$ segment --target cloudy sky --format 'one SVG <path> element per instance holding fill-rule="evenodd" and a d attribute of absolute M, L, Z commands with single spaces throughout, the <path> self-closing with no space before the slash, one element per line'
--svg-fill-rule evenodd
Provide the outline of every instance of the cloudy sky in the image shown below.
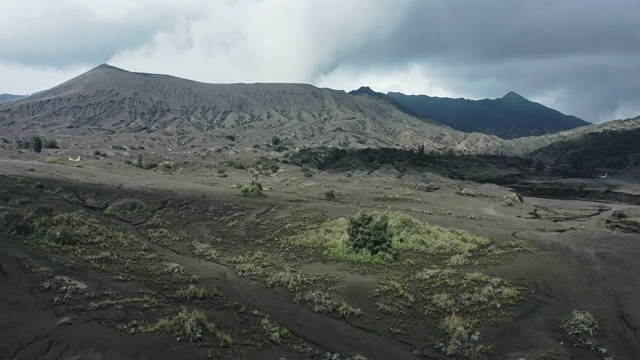
<path fill-rule="evenodd" d="M 477 99 L 501 97 L 510 90 L 564 112 L 595 122 L 640 115 L 640 5 L 637 0 L 537 0 L 533 1 L 489 0 L 430 1 L 426 0 L 219 0 L 213 1 L 181 0 L 0 0 L 0 93 L 26 94 L 49 88 L 105 62 L 130 71 L 162 73 L 210 83 L 257 82 L 299 82 L 349 91 L 366 84 L 377 91 Z"/>

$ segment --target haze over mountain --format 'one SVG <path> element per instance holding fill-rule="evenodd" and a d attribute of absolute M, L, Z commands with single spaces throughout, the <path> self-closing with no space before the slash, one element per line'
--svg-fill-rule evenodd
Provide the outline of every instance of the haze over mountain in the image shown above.
<path fill-rule="evenodd" d="M 461 131 L 491 134 L 507 139 L 528 136 L 536 136 L 571 129 L 589 124 L 588 122 L 573 116 L 568 116 L 538 103 L 530 101 L 514 92 L 507 93 L 504 97 L 497 99 L 471 100 L 434 97 L 423 95 L 407 95 L 391 91 L 388 95 L 404 107 L 421 118 L 433 120 Z"/>
<path fill-rule="evenodd" d="M 498 146 L 503 140 L 482 134 L 467 134 L 445 127 L 424 122 L 399 110 L 396 106 L 372 97 L 352 96 L 343 91 L 320 89 L 306 84 L 207 84 L 168 76 L 129 72 L 104 64 L 65 83 L 22 100 L 0 107 L 0 127 L 4 134 L 54 133 L 59 135 L 82 136 L 95 135 L 106 141 L 135 138 L 166 144 L 183 145 L 234 138 L 246 145 L 260 144 L 275 135 L 288 139 L 297 147 L 325 145 L 362 147 L 380 146 L 414 148 L 423 144 L 427 150 L 448 148 L 463 151 L 482 151 Z"/>
<path fill-rule="evenodd" d="M 26 95 L 22 95 L 4 94 L 0 94 L 0 104 L 21 99 L 25 97 L 26 97 Z"/>

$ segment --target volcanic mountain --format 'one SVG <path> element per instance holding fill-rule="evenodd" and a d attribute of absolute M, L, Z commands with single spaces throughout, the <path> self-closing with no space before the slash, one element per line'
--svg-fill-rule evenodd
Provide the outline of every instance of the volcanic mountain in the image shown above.
<path fill-rule="evenodd" d="M 297 148 L 309 146 L 369 147 L 374 146 L 413 148 L 424 145 L 426 150 L 447 148 L 474 152 L 494 148 L 503 142 L 500 138 L 480 134 L 467 134 L 442 126 L 427 123 L 400 110 L 392 104 L 374 97 L 350 95 L 344 92 L 302 84 L 207 84 L 169 76 L 129 72 L 105 64 L 49 90 L 43 91 L 21 100 L 0 106 L 0 129 L 5 136 L 21 136 L 35 134 L 55 134 L 60 138 L 69 137 L 83 140 L 91 136 L 105 142 L 151 142 L 173 146 L 202 144 L 231 139 L 246 146 L 261 144 L 273 136 L 278 136 L 288 141 L 288 145 Z"/>
<path fill-rule="evenodd" d="M 575 128 L 587 125 L 590 123 L 573 116 L 568 116 L 538 103 L 530 101 L 514 92 L 510 92 L 503 97 L 498 99 L 471 100 L 433 97 L 425 95 L 407 95 L 395 92 L 391 92 L 387 95 L 403 107 L 420 118 L 433 120 L 464 132 L 478 132 L 495 135 L 507 139 L 528 136 L 536 136 Z"/>

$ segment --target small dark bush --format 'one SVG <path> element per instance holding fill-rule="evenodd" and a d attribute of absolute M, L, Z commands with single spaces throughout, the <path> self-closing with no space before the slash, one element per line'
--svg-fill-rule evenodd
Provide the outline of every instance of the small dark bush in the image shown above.
<path fill-rule="evenodd" d="M 324 193 L 323 192 L 322 199 L 324 200 L 331 201 L 335 201 L 336 199 L 335 192 L 332 190 L 331 190 Z"/>
<path fill-rule="evenodd" d="M 153 162 L 149 163 L 144 165 L 144 169 L 148 170 L 151 169 L 155 168 L 159 165 L 157 163 Z"/>
<path fill-rule="evenodd" d="M 391 252 L 392 242 L 387 230 L 388 224 L 388 217 L 385 215 L 376 220 L 371 214 L 361 211 L 354 216 L 349 218 L 349 225 L 348 229 L 349 241 L 351 248 L 355 251 L 360 251 L 364 250 L 369 252 L 373 255 L 380 253 L 387 253 Z"/>
<path fill-rule="evenodd" d="M 11 211 L 5 213 L 0 216 L 0 228 L 5 234 L 12 235 L 28 236 L 33 232 L 33 228 L 23 214 L 16 212 Z"/>

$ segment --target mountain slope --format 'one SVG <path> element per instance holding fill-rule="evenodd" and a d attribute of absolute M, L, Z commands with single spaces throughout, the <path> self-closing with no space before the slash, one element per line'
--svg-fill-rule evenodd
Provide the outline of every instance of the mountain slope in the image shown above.
<path fill-rule="evenodd" d="M 4 94 L 0 94 L 0 104 L 4 103 L 21 99 L 25 97 L 26 97 L 26 95 L 22 95 Z"/>
<path fill-rule="evenodd" d="M 479 132 L 495 135 L 506 139 L 527 136 L 533 136 L 571 129 L 590 124 L 573 116 L 568 116 L 539 104 L 528 100 L 514 92 L 510 92 L 500 99 L 470 100 L 432 97 L 424 95 L 405 95 L 401 93 L 391 92 L 388 95 L 413 113 L 422 118 L 434 120 L 458 130 L 468 132 Z"/>
<path fill-rule="evenodd" d="M 23 100 L 0 106 L 0 130 L 6 134 L 22 134 L 29 132 L 67 134 L 71 136 L 96 136 L 108 141 L 134 136 L 141 141 L 145 139 L 167 145 L 183 145 L 219 141 L 232 138 L 245 145 L 261 144 L 272 136 L 277 135 L 288 139 L 297 147 L 325 145 L 330 146 L 380 146 L 414 148 L 424 144 L 427 150 L 449 148 L 467 151 L 495 147 L 503 142 L 498 138 L 481 134 L 466 134 L 445 127 L 426 123 L 401 111 L 391 104 L 372 97 L 350 95 L 344 92 L 301 84 L 207 84 L 168 76 L 128 72 L 105 64 L 47 91 L 43 91 Z"/>

